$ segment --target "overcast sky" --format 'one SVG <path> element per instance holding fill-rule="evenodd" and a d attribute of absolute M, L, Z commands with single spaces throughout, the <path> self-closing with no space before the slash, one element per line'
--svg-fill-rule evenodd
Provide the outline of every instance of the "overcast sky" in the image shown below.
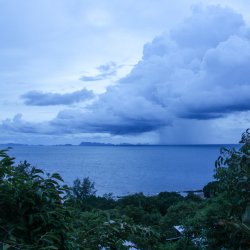
<path fill-rule="evenodd" d="M 57 144 L 71 143 L 76 145 L 82 141 L 91 141 L 121 143 L 156 143 L 177 144 L 210 143 L 237 143 L 242 132 L 250 126 L 250 1 L 242 0 L 211 0 L 207 1 L 185 0 L 172 1 L 168 0 L 123 0 L 0 0 L 0 143 Z"/>

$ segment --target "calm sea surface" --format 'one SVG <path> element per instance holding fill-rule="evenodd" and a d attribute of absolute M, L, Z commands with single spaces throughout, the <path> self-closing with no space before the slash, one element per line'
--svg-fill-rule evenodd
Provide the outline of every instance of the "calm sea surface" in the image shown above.
<path fill-rule="evenodd" d="M 10 151 L 10 155 L 16 157 L 16 163 L 26 160 L 33 165 L 49 173 L 56 172 L 60 173 L 66 183 L 71 185 L 74 179 L 88 177 L 95 182 L 95 186 L 99 194 L 112 193 L 115 195 L 121 195 L 138 192 L 144 192 L 144 194 L 155 194 L 162 191 L 176 191 L 200 189 L 208 182 L 212 180 L 214 168 L 214 163 L 219 155 L 221 145 L 198 145 L 196 146 L 16 146 Z"/>

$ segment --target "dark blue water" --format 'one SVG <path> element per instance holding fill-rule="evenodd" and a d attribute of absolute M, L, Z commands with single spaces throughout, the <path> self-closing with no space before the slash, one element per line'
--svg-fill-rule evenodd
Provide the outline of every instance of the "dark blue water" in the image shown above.
<path fill-rule="evenodd" d="M 214 171 L 214 163 L 218 156 L 221 146 L 215 145 L 208 145 L 206 146 L 108 146 L 110 147 L 99 146 L 16 146 L 10 151 L 10 155 L 16 157 L 16 162 L 26 160 L 33 165 L 50 173 L 55 172 L 59 172 L 67 184 L 72 184 L 73 180 L 77 178 L 89 177 L 94 182 L 99 194 L 112 193 L 115 195 L 121 195 L 129 193 L 142 192 L 146 194 L 155 194 L 162 191 L 179 191 L 186 190 L 201 189 L 207 182 L 211 181 Z"/>

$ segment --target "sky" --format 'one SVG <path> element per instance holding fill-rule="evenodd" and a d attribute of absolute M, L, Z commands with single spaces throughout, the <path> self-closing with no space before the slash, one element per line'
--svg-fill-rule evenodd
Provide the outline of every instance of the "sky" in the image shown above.
<path fill-rule="evenodd" d="M 120 0 L 0 0 L 0 143 L 49 144 L 78 144 L 82 142 L 170 144 L 197 144 L 238 143 L 241 135 L 250 125 L 250 1 L 242 0 L 179 0 L 175 1 L 165 0 Z"/>

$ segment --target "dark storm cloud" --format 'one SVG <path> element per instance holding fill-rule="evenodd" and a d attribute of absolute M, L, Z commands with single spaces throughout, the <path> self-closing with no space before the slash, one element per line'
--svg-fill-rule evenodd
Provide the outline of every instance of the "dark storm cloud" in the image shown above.
<path fill-rule="evenodd" d="M 120 135 L 125 134 L 135 134 L 155 130 L 166 124 L 166 117 L 163 122 L 161 117 L 165 117 L 165 111 L 163 108 L 155 107 L 150 103 L 144 102 L 139 101 L 141 100 L 130 100 L 130 102 L 122 104 L 123 106 L 123 114 L 120 112 L 121 104 L 117 110 L 115 105 L 100 108 L 98 103 L 98 107 L 92 108 L 92 112 L 84 112 L 80 110 L 65 110 L 59 113 L 55 119 L 50 122 L 51 127 L 56 127 L 64 131 L 66 129 L 84 132 L 97 132 L 108 133 Z M 133 102 L 137 102 L 137 110 L 132 111 L 132 110 L 136 104 Z M 72 121 L 74 121 L 74 125 L 72 125 Z"/>
<path fill-rule="evenodd" d="M 88 100 L 94 97 L 94 96 L 93 92 L 88 90 L 84 88 L 84 89 L 70 93 L 63 94 L 53 93 L 47 93 L 36 91 L 32 91 L 25 94 L 20 97 L 25 100 L 25 104 L 28 105 L 40 106 L 59 105 L 67 105 L 71 104 Z"/>

